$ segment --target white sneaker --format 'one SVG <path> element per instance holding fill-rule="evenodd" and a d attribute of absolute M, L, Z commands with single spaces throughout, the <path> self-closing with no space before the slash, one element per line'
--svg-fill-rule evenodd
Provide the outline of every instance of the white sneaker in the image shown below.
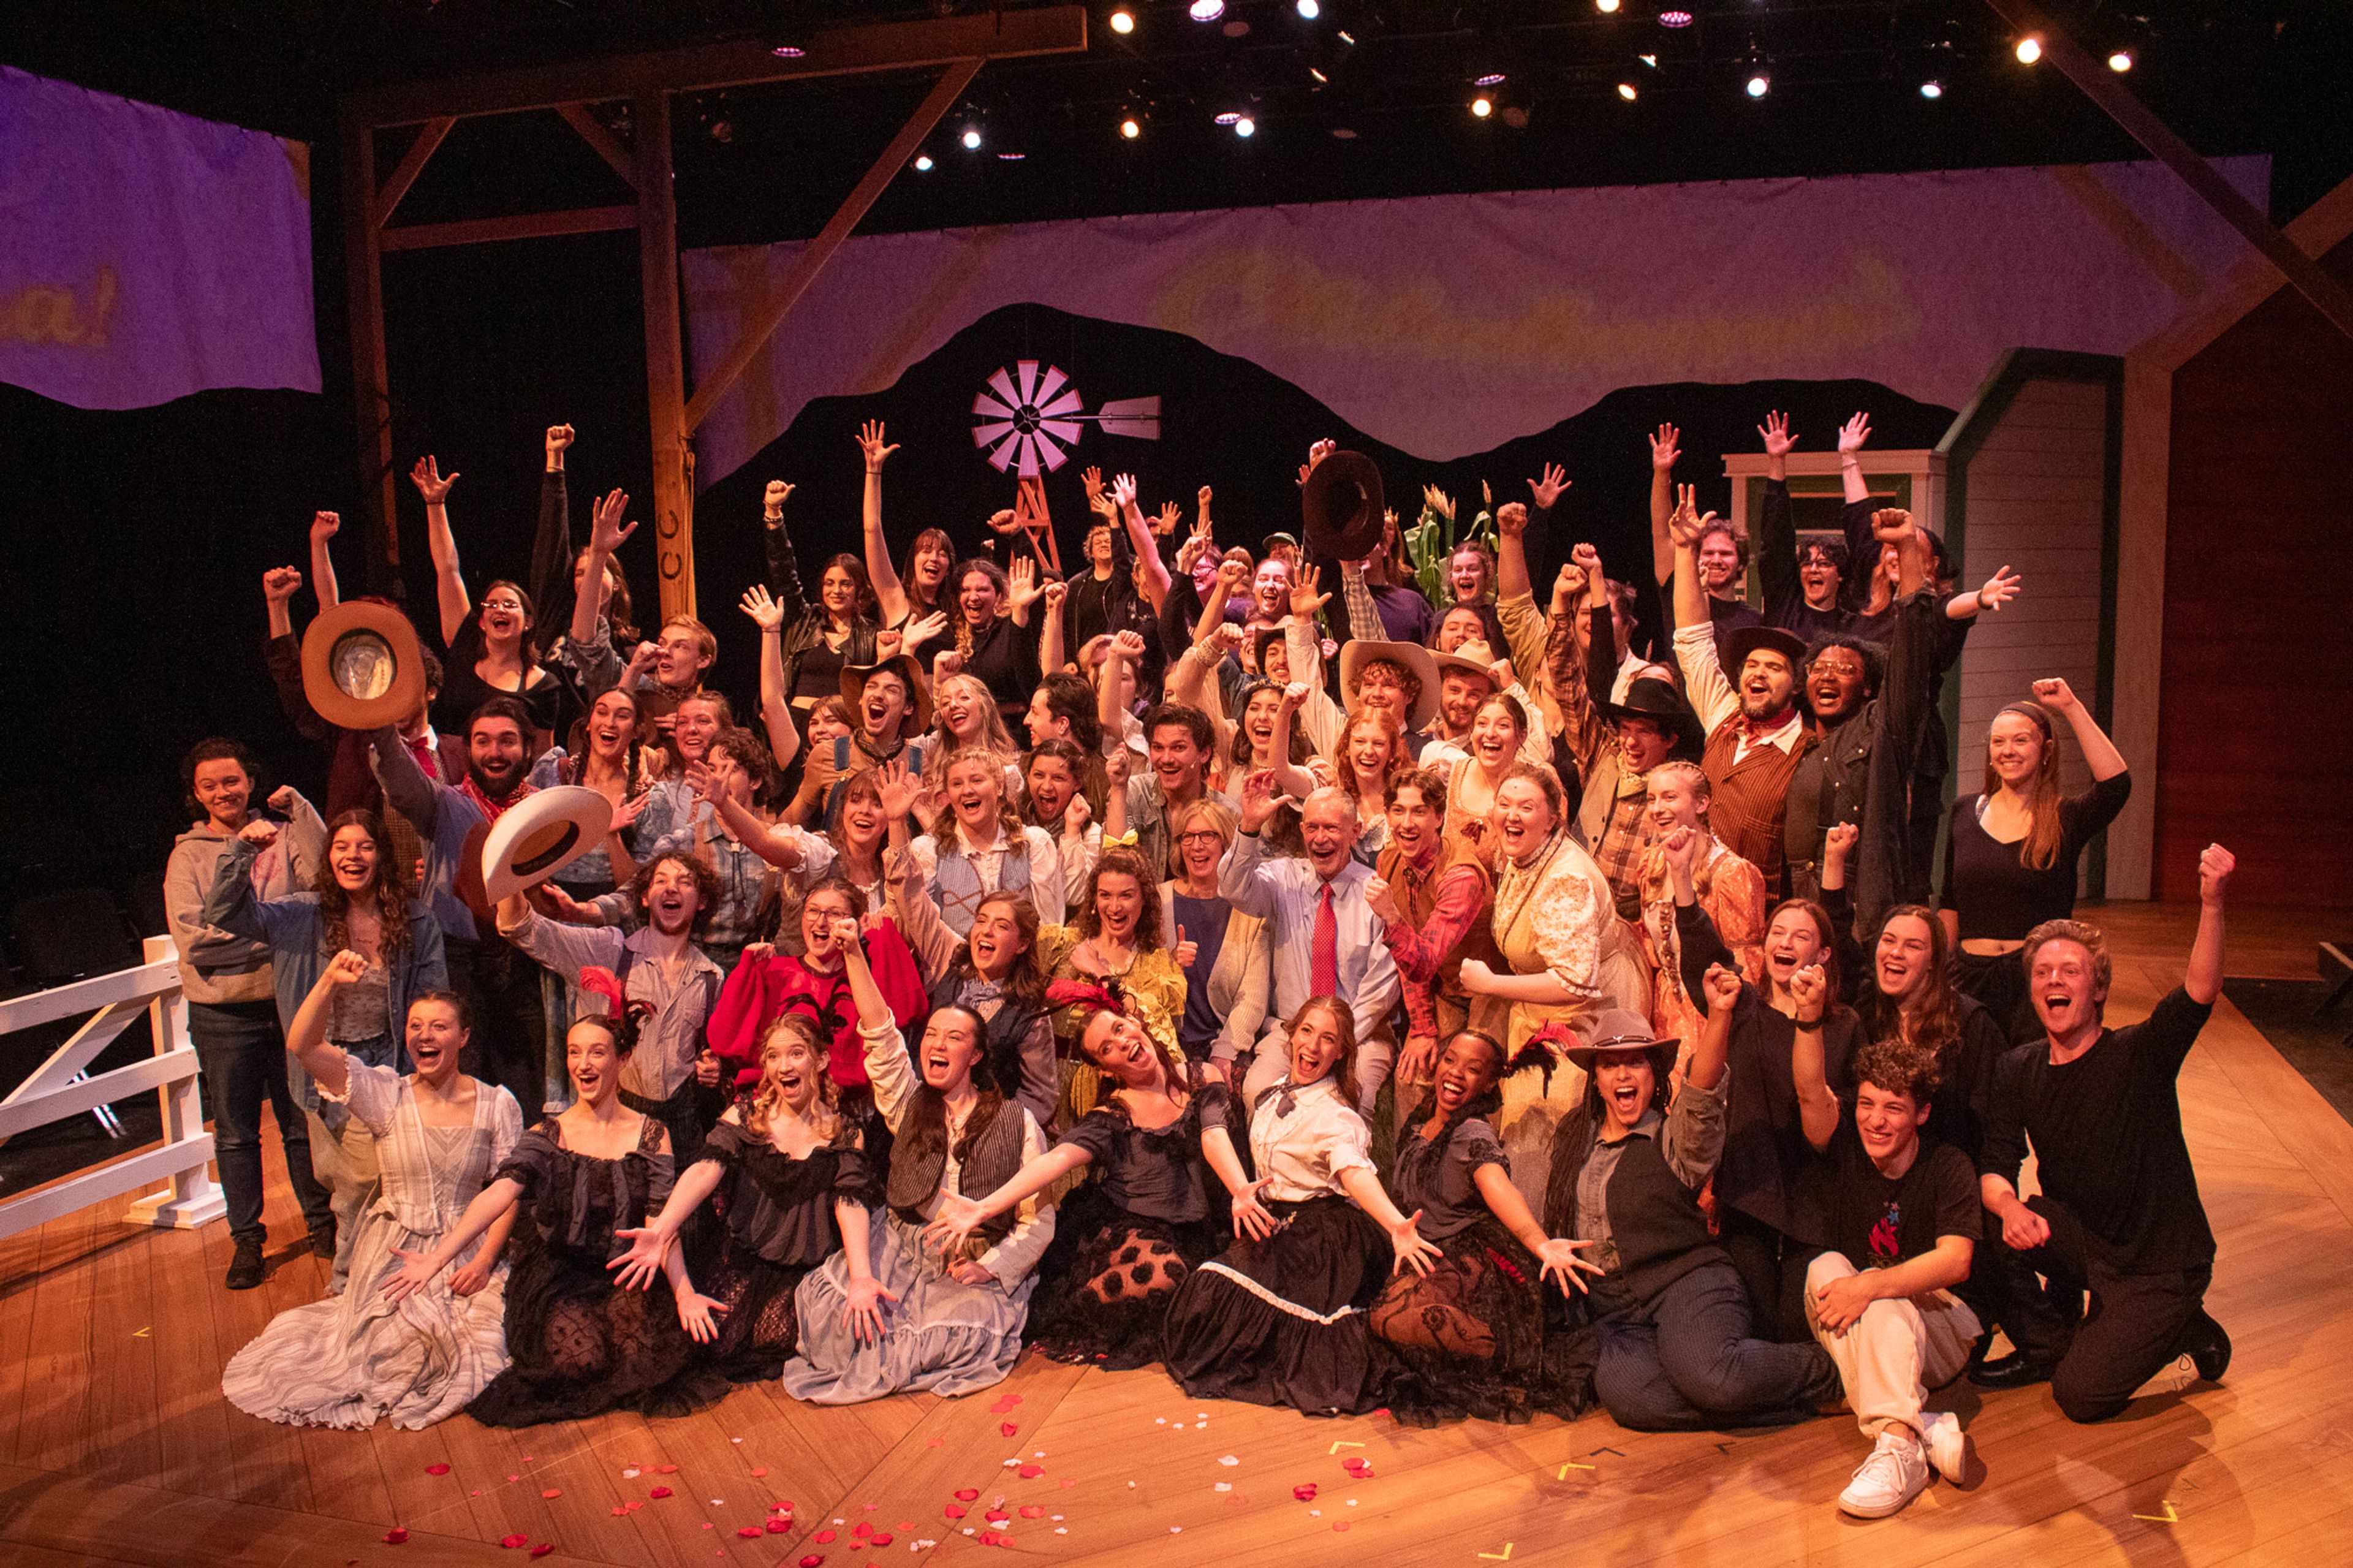
<path fill-rule="evenodd" d="M 1928 1486 L 1932 1476 L 1921 1443 L 1905 1432 L 1891 1430 L 1881 1433 L 1872 1456 L 1857 1468 L 1850 1483 L 1838 1499 L 1838 1506 L 1845 1514 L 1862 1519 L 1879 1519 L 1894 1515 Z"/>
<path fill-rule="evenodd" d="M 1968 1462 L 1968 1441 L 1958 1415 L 1948 1413 L 1923 1412 L 1921 1418 L 1925 1447 L 1928 1460 L 1937 1473 L 1948 1481 L 1957 1484 L 1965 1479 Z"/>

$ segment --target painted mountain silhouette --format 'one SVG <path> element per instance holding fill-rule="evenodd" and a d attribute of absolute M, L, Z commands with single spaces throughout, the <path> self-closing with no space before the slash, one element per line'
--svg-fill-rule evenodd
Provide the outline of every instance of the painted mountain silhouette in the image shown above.
<path fill-rule="evenodd" d="M 1499 500 L 1523 499 L 1546 460 L 1560 462 L 1572 480 L 1547 540 L 1531 542 L 1540 585 L 1576 541 L 1591 538 L 1613 573 L 1647 556 L 1648 433 L 1670 420 L 1682 429 L 1679 479 L 1696 485 L 1703 508 L 1728 509 L 1722 455 L 1758 449 L 1757 427 L 1768 409 L 1787 409 L 1804 449 L 1829 449 L 1838 426 L 1859 408 L 1872 415 L 1875 447 L 1933 447 L 1955 417 L 1953 409 L 1918 402 L 1872 381 L 1677 384 L 1623 388 L 1544 431 L 1503 441 L 1485 453 L 1438 463 L 1365 437 L 1302 388 L 1250 362 L 1217 352 L 1187 335 L 1085 317 L 1039 305 L 1013 305 L 981 317 L 879 394 L 816 399 L 758 457 L 702 494 L 695 516 L 701 600 L 728 648 L 723 668 L 754 668 L 751 629 L 728 609 L 760 572 L 759 494 L 770 478 L 797 484 L 786 512 L 807 584 L 826 555 L 860 550 L 862 467 L 854 437 L 863 420 L 881 419 L 900 447 L 883 474 L 883 521 L 895 556 L 920 528 L 938 525 L 975 553 L 992 539 L 984 520 L 1014 500 L 1015 479 L 992 468 L 972 439 L 972 400 L 992 372 L 1029 357 L 1059 366 L 1082 392 L 1090 413 L 1110 399 L 1160 395 L 1163 434 L 1155 442 L 1085 429 L 1063 468 L 1045 478 L 1065 567 L 1076 567 L 1085 519 L 1081 469 L 1134 473 L 1146 513 L 1175 499 L 1190 522 L 1198 488 L 1211 487 L 1218 538 L 1256 548 L 1269 531 L 1299 531 L 1295 468 L 1312 442 L 1327 437 L 1377 458 L 1393 507 L 1409 520 L 1430 483 L 1475 505 L 1482 478 Z"/>

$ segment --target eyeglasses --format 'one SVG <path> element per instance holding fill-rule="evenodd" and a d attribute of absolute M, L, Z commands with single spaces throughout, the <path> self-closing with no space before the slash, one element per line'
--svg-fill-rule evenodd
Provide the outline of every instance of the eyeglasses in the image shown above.
<path fill-rule="evenodd" d="M 1205 841 L 1218 842 L 1222 846 L 1224 835 L 1214 830 L 1189 830 L 1179 834 L 1177 837 L 1180 844 L 1188 845 Z"/>

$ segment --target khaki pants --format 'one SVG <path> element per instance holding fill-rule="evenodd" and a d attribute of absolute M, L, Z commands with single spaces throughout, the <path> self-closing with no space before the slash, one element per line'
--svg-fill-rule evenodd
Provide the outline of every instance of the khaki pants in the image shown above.
<path fill-rule="evenodd" d="M 329 1189 L 329 1202 L 337 1224 L 336 1247 L 328 1293 L 340 1295 L 344 1288 L 360 1221 L 380 1191 L 380 1163 L 375 1136 L 364 1123 L 355 1118 L 341 1117 L 341 1126 L 332 1130 L 315 1110 L 306 1113 L 310 1132 L 310 1149 L 313 1171 L 320 1183 Z"/>
<path fill-rule="evenodd" d="M 1902 1425 L 1918 1436 L 1927 1388 L 1945 1385 L 1961 1373 L 1981 1329 L 1971 1310 L 1945 1289 L 1913 1298 L 1874 1300 L 1842 1333 L 1832 1333 L 1815 1321 L 1814 1291 L 1827 1281 L 1858 1273 L 1846 1257 L 1831 1250 L 1815 1258 L 1807 1274 L 1807 1321 L 1816 1338 L 1839 1368 L 1850 1405 L 1864 1435 L 1874 1437 L 1889 1425 Z"/>

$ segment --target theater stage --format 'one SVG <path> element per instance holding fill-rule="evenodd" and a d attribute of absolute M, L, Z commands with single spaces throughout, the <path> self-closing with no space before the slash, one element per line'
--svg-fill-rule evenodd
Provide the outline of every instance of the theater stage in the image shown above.
<path fill-rule="evenodd" d="M 244 1416 L 219 1397 L 220 1366 L 279 1310 L 314 1299 L 324 1267 L 296 1248 L 281 1173 L 273 1169 L 274 1277 L 263 1289 L 230 1296 L 217 1283 L 232 1248 L 225 1228 L 150 1233 L 121 1225 L 119 1202 L 61 1218 L 0 1248 L 0 1562 L 33 1568 L 84 1563 L 399 1564 L 518 1562 L 546 1542 L 546 1563 L 725 1564 L 1039 1562 L 1103 1563 L 2252 1563 L 2353 1561 L 2353 1131 L 2225 1002 L 2181 1079 L 2189 1135 L 2221 1247 L 2210 1307 L 2237 1342 L 2225 1385 L 2139 1401 L 2125 1418 L 2094 1427 L 2069 1426 L 2042 1387 L 1983 1398 L 1957 1387 L 1985 1473 L 1967 1491 L 1939 1483 L 1896 1520 L 1865 1524 L 1840 1517 L 1831 1501 L 1866 1447 L 1846 1416 L 1764 1436 L 1630 1435 L 1606 1418 L 1407 1431 L 1384 1416 L 1333 1421 L 1186 1397 L 1157 1370 L 1109 1375 L 1027 1358 L 1000 1390 L 955 1402 L 917 1395 L 848 1409 L 806 1407 L 754 1386 L 699 1416 L 658 1424 L 627 1415 L 512 1433 L 457 1418 L 423 1432 L 291 1430 Z M 2114 1018 L 2137 1019 L 2179 975 L 2195 910 L 2127 904 L 2100 912 L 2116 942 Z M 2274 910 L 2233 912 L 2231 973 L 2311 977 L 2316 929 L 2312 918 Z M 797 1521 L 789 1533 L 741 1538 L 788 1499 Z M 965 1518 L 944 1516 L 959 1489 L 977 1489 Z"/>

